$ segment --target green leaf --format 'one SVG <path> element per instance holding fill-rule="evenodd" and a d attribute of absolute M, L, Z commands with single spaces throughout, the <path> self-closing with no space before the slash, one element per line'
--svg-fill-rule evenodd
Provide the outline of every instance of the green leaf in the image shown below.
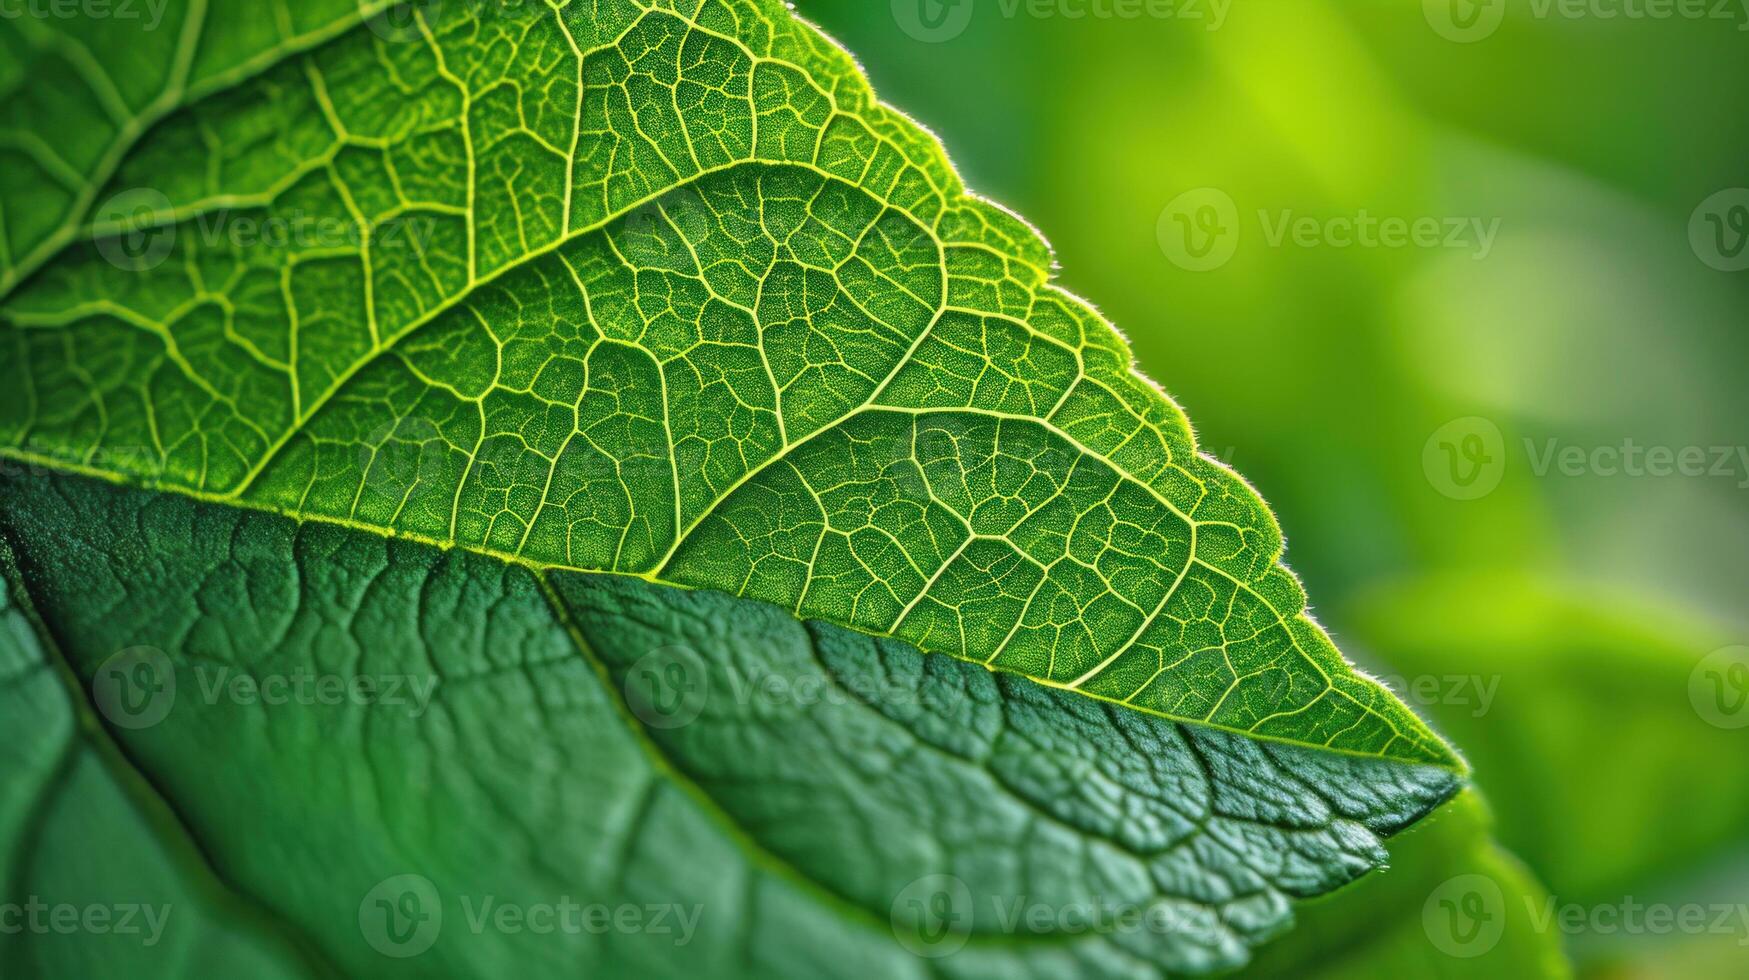
<path fill-rule="evenodd" d="M 110 109 L 118 125 L 62 171 L 72 199 L 10 176 L 4 203 L 11 257 L 0 294 L 0 386 L 26 394 L 0 404 L 0 444 L 11 457 L 214 501 L 467 550 L 542 569 L 596 570 L 743 596 L 1170 719 L 1356 755 L 1463 768 L 1453 751 L 1386 690 L 1352 670 L 1306 610 L 1273 517 L 1246 482 L 1199 451 L 1181 410 L 1134 371 L 1126 344 L 1089 306 L 1052 285 L 1049 247 L 1020 219 L 966 192 L 932 137 L 874 100 L 851 59 L 773 0 L 687 0 L 648 9 L 624 1 L 569 5 L 432 3 L 343 28 L 324 10 L 244 17 L 236 4 L 175 4 L 178 44 L 132 53 L 160 69 Z M 69 92 L 101 95 L 114 64 L 64 53 L 99 43 L 33 23 L 10 39 Z M 10 80 L 33 94 L 8 146 L 51 145 L 35 72 Z"/>
<path fill-rule="evenodd" d="M 0 296 L 79 237 L 110 178 L 145 131 L 184 105 L 220 93 L 283 58 L 326 42 L 336 33 L 356 27 L 360 11 L 387 8 L 388 0 L 269 0 L 265 5 L 209 0 L 154 0 L 119 4 L 95 16 L 7 16 L 0 28 L 0 159 L 0 259 Z"/>
<path fill-rule="evenodd" d="M 1231 969 L 1288 925 L 1290 899 L 1326 892 L 1382 860 L 1381 841 L 1458 791 L 1450 770 L 1286 746 L 1162 720 L 719 593 L 679 591 L 621 576 L 541 573 L 470 553 L 70 477 L 5 476 L 1 565 L 11 591 L 0 617 L 0 718 L 9 762 L 0 773 L 9 864 L 3 894 L 171 907 L 157 947 L 126 936 L 0 935 L 0 962 L 30 964 L 42 975 L 148 975 L 152 964 L 250 976 L 270 953 L 285 975 L 437 976 L 582 975 L 805 977 L 1016 976 L 1148 977 Z M 545 932 L 506 926 L 486 904 L 526 911 L 571 902 L 630 911 L 639 928 Z M 94 693 L 110 734 L 65 694 L 61 671 Z M 323 697 L 324 678 L 373 681 L 370 696 Z M 1078 925 L 1091 908 L 1120 925 L 1097 930 Z M 376 899 L 410 915 L 391 928 Z"/>
<path fill-rule="evenodd" d="M 1512 978 L 1516 980 L 1562 980 L 1573 975 L 1563 953 L 1562 935 L 1543 921 L 1551 898 L 1517 859 L 1492 842 L 1493 818 L 1474 790 L 1467 791 L 1393 841 L 1391 869 L 1298 907 L 1299 926 L 1290 936 L 1265 948 L 1249 966 L 1233 976 L 1238 980 L 1283 977 L 1396 980 L 1405 977 L 1445 980 Z"/>
<path fill-rule="evenodd" d="M 261 907 L 229 891 L 214 877 L 167 807 L 120 755 L 82 698 L 75 702 L 63 662 L 16 584 L 21 580 L 11 549 L 0 538 L 0 841 L 11 858 L 0 876 L 0 898 L 7 906 L 7 929 L 0 936 L 0 961 L 9 975 L 56 976 L 122 975 L 134 978 L 204 976 L 307 977 L 306 958 L 263 916 Z M 81 924 L 87 908 L 108 909 L 112 918 L 101 932 L 68 927 L 61 908 L 74 909 Z M 116 928 L 122 908 L 131 908 L 129 933 Z"/>

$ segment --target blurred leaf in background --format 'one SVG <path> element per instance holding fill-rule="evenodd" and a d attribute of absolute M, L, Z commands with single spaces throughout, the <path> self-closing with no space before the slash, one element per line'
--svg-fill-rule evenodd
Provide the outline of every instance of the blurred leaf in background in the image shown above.
<path fill-rule="evenodd" d="M 1534 914 L 1547 903 L 1547 895 L 1517 860 L 1490 842 L 1491 818 L 1484 802 L 1470 791 L 1394 841 L 1394 869 L 1372 875 L 1338 893 L 1297 907 L 1297 929 L 1260 953 L 1239 977 L 1247 979 L 1290 976 L 1352 980 L 1413 978 L 1510 977 L 1516 980 L 1550 980 L 1570 976 L 1557 936 L 1534 928 Z"/>
<path fill-rule="evenodd" d="M 1749 789 L 1741 772 L 1749 728 L 1708 723 L 1690 697 L 1698 683 L 1732 696 L 1730 647 L 1749 642 L 1749 393 L 1742 383 L 1749 354 L 1749 162 L 1749 12 L 1710 5 L 1624 8 L 1619 4 L 1304 2 L 1115 3 L 1092 0 L 800 0 L 800 10 L 855 49 L 883 96 L 939 133 L 972 184 L 1033 218 L 1057 247 L 1063 283 L 1095 301 L 1132 340 L 1144 368 L 1194 413 L 1206 448 L 1245 469 L 1296 533 L 1286 556 L 1321 599 L 1324 623 L 1406 686 L 1430 685 L 1423 711 L 1467 750 L 1497 818 L 1496 834 L 1553 893 L 1515 875 L 1540 915 L 1513 921 L 1528 945 L 1562 939 L 1584 975 L 1614 978 L 1744 975 L 1749 923 L 1724 929 L 1594 928 L 1591 913 L 1637 902 L 1749 909 Z M 1413 918 L 1454 858 L 1403 853 L 1394 871 L 1305 909 L 1301 942 L 1389 912 Z M 1486 957 L 1424 961 L 1426 929 L 1403 927 L 1414 953 L 1324 948 L 1384 966 L 1403 974 L 1489 975 Z M 1488 710 L 1454 691 L 1451 677 L 1493 682 Z M 1486 824 L 1456 811 L 1416 840 Z M 1539 913 L 1570 907 L 1584 920 L 1570 929 Z M 1283 943 L 1277 965 L 1315 951 Z"/>
<path fill-rule="evenodd" d="M 1408 701 L 1464 747 L 1501 821 L 1501 839 L 1521 854 L 1532 855 L 1543 876 L 1565 899 L 1588 902 L 1614 899 L 1669 868 L 1696 867 L 1720 848 L 1740 843 L 1749 821 L 1749 782 L 1720 763 L 1740 754 L 1749 725 L 1749 682 L 1738 691 L 1728 631 L 1691 621 L 1680 612 L 1639 608 L 1627 601 L 1572 593 L 1532 580 L 1491 575 L 1442 577 L 1385 588 L 1356 604 L 1351 618 L 1365 647 L 1388 652 Z M 1440 673 L 1460 663 L 1465 673 Z"/>
<path fill-rule="evenodd" d="M 1749 843 L 1749 782 L 1741 778 L 1744 739 L 1749 730 L 1749 648 L 1727 643 L 1731 630 L 1687 612 L 1505 574 L 1447 576 L 1387 586 L 1355 603 L 1350 618 L 1363 647 L 1390 651 L 1393 686 L 1466 751 L 1496 812 L 1500 840 L 1532 863 L 1563 907 L 1627 909 L 1627 903 L 1736 907 L 1710 916 L 1698 929 L 1749 963 L 1748 855 L 1734 853 Z M 1671 930 L 1669 935 L 1574 934 L 1568 938 L 1582 962 L 1632 963 L 1700 949 Z M 1601 976 L 1662 976 L 1630 970 Z"/>

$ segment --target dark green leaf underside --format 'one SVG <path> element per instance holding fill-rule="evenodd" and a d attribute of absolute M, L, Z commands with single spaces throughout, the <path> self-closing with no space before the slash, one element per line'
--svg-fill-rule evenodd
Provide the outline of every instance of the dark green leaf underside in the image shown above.
<path fill-rule="evenodd" d="M 1231 968 L 1288 923 L 1290 898 L 1326 893 L 1382 860 L 1379 838 L 1415 821 L 1458 788 L 1450 771 L 1271 744 L 1123 710 L 752 602 L 610 576 L 539 572 L 476 555 L 81 479 L 11 476 L 0 482 L 9 591 L 24 583 L 53 645 L 11 597 L 0 617 L 0 723 L 17 727 L 0 780 L 10 857 L 4 891 L 175 903 L 159 947 L 30 935 L 0 937 L 0 959 L 64 976 L 128 967 L 128 975 L 256 972 L 270 958 L 289 975 L 632 975 L 785 977 L 992 976 L 1161 976 Z M 698 909 L 686 944 L 674 932 L 553 935 L 470 929 L 468 915 L 488 895 L 519 906 L 574 901 Z M 114 726 L 114 749 L 56 675 L 100 686 L 117 650 L 162 650 L 175 682 L 161 720 L 147 727 Z M 430 693 L 426 708 L 388 702 L 262 706 L 208 693 L 227 679 L 303 675 L 394 677 Z M 432 883 L 444 922 L 430 949 L 408 959 L 385 957 L 360 925 L 360 905 L 381 880 L 413 872 Z M 965 945 L 940 959 L 920 960 L 903 946 L 905 896 L 945 875 L 963 882 Z M 1046 908 L 1090 902 L 1161 910 L 1174 929 L 1099 934 L 1001 926 L 1019 899 Z M 93 847 L 84 825 L 116 846 Z"/>

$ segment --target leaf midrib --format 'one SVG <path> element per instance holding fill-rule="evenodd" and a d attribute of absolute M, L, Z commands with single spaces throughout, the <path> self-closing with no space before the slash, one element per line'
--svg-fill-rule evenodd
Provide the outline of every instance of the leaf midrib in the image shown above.
<path fill-rule="evenodd" d="M 99 480 L 109 484 L 183 496 L 203 503 L 223 505 L 245 511 L 268 514 L 302 524 L 328 525 L 389 540 L 400 540 L 448 551 L 464 551 L 530 571 L 544 587 L 549 573 L 628 578 L 689 592 L 713 590 L 660 577 L 656 572 L 611 571 L 541 562 L 488 547 L 441 539 L 419 533 L 383 527 L 327 515 L 296 513 L 256 500 L 242 500 L 176 485 L 134 484 L 111 472 L 0 446 L 0 461 L 9 459 L 26 466 Z M 1255 740 L 1349 757 L 1431 768 L 1467 777 L 1468 767 L 1460 757 L 1452 765 L 1432 760 L 1412 759 L 1299 741 L 1199 719 L 1177 717 L 1145 707 L 984 663 L 986 669 L 1015 676 L 1024 680 L 1181 725 L 1198 726 Z M 909 640 L 893 634 L 857 627 L 841 626 L 866 635 L 910 644 Z M 1219 570 L 1193 559 L 1186 565 L 1199 565 L 1219 574 Z M 1332 684 L 1329 691 L 1354 701 Z M 925 656 L 945 656 L 949 654 L 925 652 Z M 1392 727 L 1399 738 L 1409 738 Z M 979 663 L 963 657 L 962 662 Z"/>

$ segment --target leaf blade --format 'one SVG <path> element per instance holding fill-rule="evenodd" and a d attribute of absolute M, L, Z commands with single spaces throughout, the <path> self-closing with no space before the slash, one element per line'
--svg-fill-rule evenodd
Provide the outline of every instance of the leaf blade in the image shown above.
<path fill-rule="evenodd" d="M 1250 485 L 1199 451 L 1181 410 L 1134 370 L 1126 345 L 1093 309 L 1051 284 L 1049 246 L 1019 219 L 966 192 L 932 137 L 874 99 L 849 57 L 774 3 L 711 0 L 682 11 L 469 12 L 350 32 L 172 116 L 126 158 L 121 173 L 162 195 L 177 220 L 151 269 L 115 268 L 100 244 L 73 248 L 4 301 L 5 335 L 32 401 L 0 410 L 6 452 L 171 489 L 557 567 L 614 571 L 746 595 L 1160 715 L 1278 740 L 1463 769 L 1458 756 L 1387 691 L 1353 671 L 1305 611 L 1304 591 L 1280 563 L 1282 533 Z M 167 179 L 204 134 L 266 127 L 283 132 L 224 171 Z M 235 235 L 303 220 L 366 232 L 287 248 Z"/>

